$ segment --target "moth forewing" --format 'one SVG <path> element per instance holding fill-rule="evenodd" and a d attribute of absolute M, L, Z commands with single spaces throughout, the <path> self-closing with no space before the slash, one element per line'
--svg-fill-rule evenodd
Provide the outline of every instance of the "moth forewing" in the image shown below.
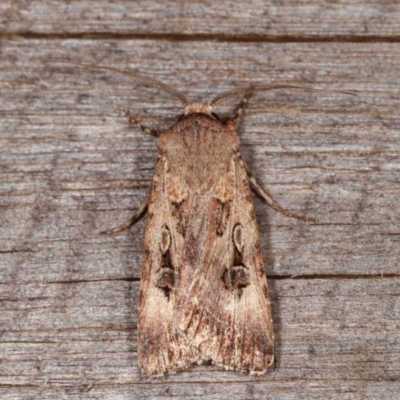
<path fill-rule="evenodd" d="M 256 373 L 264 373 L 273 360 L 273 343 L 272 322 L 256 222 L 247 173 L 239 153 L 239 139 L 233 128 L 218 121 L 209 115 L 195 112 L 189 114 L 167 131 L 160 133 L 159 149 L 160 157 L 154 174 L 145 241 L 145 258 L 142 276 L 142 288 L 139 315 L 139 347 L 142 367 L 147 361 L 161 364 L 152 368 L 157 371 L 172 370 L 183 367 L 200 359 L 208 359 L 227 368 Z M 149 347 L 149 334 L 152 344 L 157 337 L 158 352 L 164 357 L 143 357 Z M 177 349 L 182 349 L 181 363 L 176 360 Z"/>
<path fill-rule="evenodd" d="M 176 244 L 173 237 L 168 230 L 171 211 L 168 196 L 164 195 L 166 191 L 165 166 L 164 160 L 160 158 L 155 168 L 148 208 L 148 212 L 145 239 L 145 245 L 140 290 L 140 296 L 138 330 L 138 362 L 142 371 L 149 375 L 163 375 L 164 373 L 187 367 L 199 360 L 201 354 L 190 344 L 187 339 L 174 325 L 175 277 L 174 265 L 176 265 Z"/>

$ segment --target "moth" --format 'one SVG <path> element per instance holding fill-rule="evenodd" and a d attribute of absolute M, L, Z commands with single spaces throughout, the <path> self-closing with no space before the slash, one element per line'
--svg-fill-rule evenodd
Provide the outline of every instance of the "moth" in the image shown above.
<path fill-rule="evenodd" d="M 184 105 L 184 113 L 171 128 L 157 133 L 143 127 L 130 115 L 130 121 L 144 130 L 157 136 L 159 154 L 154 171 L 150 193 L 128 223 L 104 233 L 114 233 L 130 227 L 147 212 L 142 273 L 141 277 L 138 328 L 138 362 L 141 370 L 148 375 L 158 376 L 207 360 L 231 370 L 246 371 L 252 374 L 264 374 L 274 359 L 274 338 L 270 304 L 257 224 L 252 197 L 252 191 L 262 198 L 273 208 L 287 216 L 306 220 L 280 207 L 261 187 L 252 175 L 240 152 L 238 135 L 236 130 L 249 95 L 255 91 L 285 88 L 300 88 L 295 86 L 246 86 L 219 95 L 208 104 L 188 102 L 184 96 L 176 90 L 160 82 L 129 71 L 83 64 L 79 64 L 90 68 L 110 70 L 128 75 L 144 83 L 169 93 Z M 213 106 L 228 98 L 240 95 L 244 97 L 234 116 L 224 123 L 212 110 Z"/>

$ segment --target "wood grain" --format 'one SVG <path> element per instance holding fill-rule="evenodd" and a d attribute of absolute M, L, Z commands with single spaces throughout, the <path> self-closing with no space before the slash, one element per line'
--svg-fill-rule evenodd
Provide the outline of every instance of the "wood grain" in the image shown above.
<path fill-rule="evenodd" d="M 399 21 L 396 2 L 354 2 L 351 14 L 343 2 L 313 2 L 264 5 L 264 16 L 257 1 L 235 6 L 235 12 L 228 12 L 231 2 L 181 4 L 177 2 L 85 2 L 2 2 L 0 60 L 0 329 L 0 398 L 5 399 L 274 399 L 397 399 L 400 388 L 400 209 L 398 202 L 400 191 L 400 51 L 395 32 Z M 146 125 L 159 130 L 171 126 L 182 111 L 181 106 L 164 94 L 114 74 L 44 61 L 59 58 L 133 69 L 175 86 L 193 101 L 208 101 L 218 93 L 248 83 L 287 83 L 354 92 L 357 97 L 331 92 L 272 92 L 253 95 L 240 128 L 243 153 L 258 180 L 281 205 L 294 212 L 315 217 L 315 224 L 288 219 L 255 200 L 269 282 L 277 341 L 277 369 L 260 378 L 226 371 L 211 365 L 202 365 L 152 381 L 138 374 L 136 348 L 137 305 L 145 220 L 127 232 L 106 236 L 98 233 L 126 221 L 148 192 L 157 153 L 157 140 L 129 126 L 125 113 L 127 108 Z M 227 117 L 238 102 L 233 100 L 213 110 Z M 95 38 L 84 38 L 89 33 L 105 33 Z M 267 16 L 276 15 L 267 28 Z"/>
<path fill-rule="evenodd" d="M 291 40 L 300 41 L 305 39 L 318 40 L 344 40 L 349 41 L 368 38 L 395 39 L 399 38 L 400 18 L 400 4 L 392 0 L 352 0 L 351 2 L 342 0 L 299 0 L 266 2 L 262 0 L 249 0 L 245 2 L 236 2 L 231 0 L 217 1 L 206 0 L 191 2 L 183 1 L 141 0 L 137 1 L 87 0 L 76 2 L 57 0 L 42 2 L 27 2 L 23 0 L 3 0 L 1 8 L 0 29 L 7 34 L 18 35 L 61 35 L 67 37 L 73 35 L 96 36 L 97 37 L 115 35 L 124 37 L 134 35 L 145 37 L 158 36 L 160 40 L 173 36 L 183 40 L 195 37 L 224 40 L 232 38 L 243 40 L 272 39 L 281 41 Z"/>

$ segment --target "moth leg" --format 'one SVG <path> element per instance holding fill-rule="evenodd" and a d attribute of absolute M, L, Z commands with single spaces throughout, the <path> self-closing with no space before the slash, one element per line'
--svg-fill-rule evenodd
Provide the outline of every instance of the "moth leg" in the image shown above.
<path fill-rule="evenodd" d="M 137 127 L 145 133 L 150 135 L 158 137 L 158 132 L 141 124 L 130 112 L 128 109 L 126 112 L 126 117 L 127 115 L 130 124 Z"/>
<path fill-rule="evenodd" d="M 229 120 L 227 124 L 234 129 L 238 127 L 239 123 L 240 124 L 244 109 L 246 107 L 251 94 L 246 94 L 242 99 L 238 107 L 237 108 L 235 113 L 233 117 Z"/>
<path fill-rule="evenodd" d="M 252 190 L 270 206 L 275 210 L 288 217 L 293 218 L 300 220 L 307 221 L 316 221 L 312 218 L 303 216 L 298 216 L 283 208 L 273 200 L 271 196 L 265 192 L 262 188 L 257 182 L 253 176 L 249 176 L 250 186 Z"/>
<path fill-rule="evenodd" d="M 148 207 L 149 202 L 149 198 L 147 197 L 140 205 L 138 209 L 135 212 L 131 219 L 122 225 L 118 227 L 100 232 L 102 234 L 113 234 L 128 229 L 134 225 L 146 212 Z"/>

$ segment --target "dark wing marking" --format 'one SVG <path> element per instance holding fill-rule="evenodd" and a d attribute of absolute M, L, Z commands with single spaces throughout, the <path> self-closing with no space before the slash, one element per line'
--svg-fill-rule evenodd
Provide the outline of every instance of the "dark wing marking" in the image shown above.
<path fill-rule="evenodd" d="M 184 249 L 180 266 L 180 279 L 177 292 L 175 317 L 177 325 L 199 351 L 203 358 L 208 358 L 228 368 L 262 374 L 273 361 L 274 344 L 271 314 L 267 289 L 266 275 L 264 270 L 254 209 L 246 171 L 239 154 L 234 152 L 230 161 L 229 172 L 221 178 L 212 195 L 193 195 L 187 227 Z M 233 188 L 231 195 L 219 197 L 220 187 Z"/>
<path fill-rule="evenodd" d="M 174 310 L 177 251 L 176 246 L 184 240 L 174 230 L 176 226 L 171 225 L 171 205 L 166 194 L 166 160 L 160 157 L 155 168 L 149 204 L 145 238 L 145 247 L 140 290 L 140 299 L 138 329 L 138 359 L 140 368 L 149 375 L 161 375 L 167 372 L 186 367 L 200 359 L 200 353 L 190 345 L 185 335 L 173 325 Z"/>

